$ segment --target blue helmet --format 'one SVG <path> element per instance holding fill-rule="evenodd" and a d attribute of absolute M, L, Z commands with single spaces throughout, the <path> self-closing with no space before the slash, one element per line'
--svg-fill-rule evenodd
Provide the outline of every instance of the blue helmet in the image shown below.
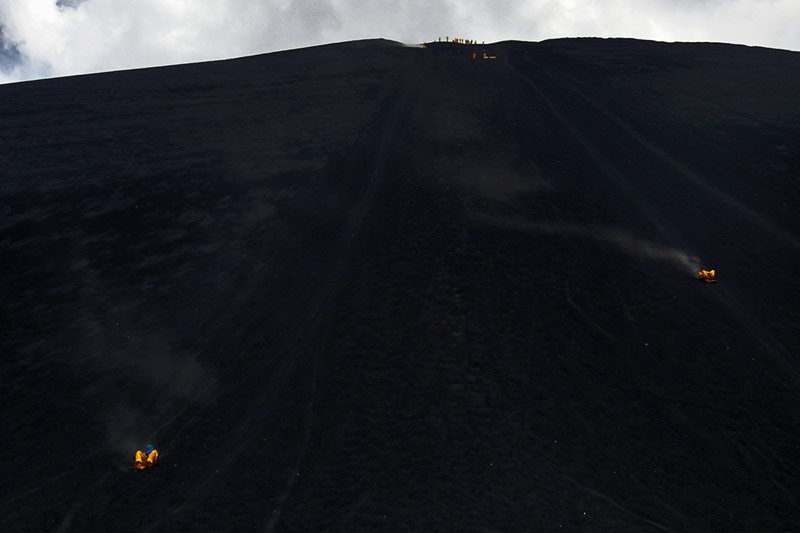
<path fill-rule="evenodd" d="M 150 443 L 148 443 L 145 448 L 145 453 L 149 455 L 154 449 L 154 446 Z"/>

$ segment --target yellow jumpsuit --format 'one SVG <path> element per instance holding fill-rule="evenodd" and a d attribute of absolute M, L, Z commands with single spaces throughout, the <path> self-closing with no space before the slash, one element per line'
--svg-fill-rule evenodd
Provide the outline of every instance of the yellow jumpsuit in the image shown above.
<path fill-rule="evenodd" d="M 134 463 L 134 467 L 139 470 L 142 470 L 146 468 L 154 465 L 158 463 L 158 453 L 155 449 L 149 454 L 147 454 L 139 449 L 135 454 Z"/>
<path fill-rule="evenodd" d="M 715 275 L 716 274 L 715 269 L 708 270 L 702 269 L 699 272 L 697 277 L 705 282 L 712 283 L 716 282 Z"/>

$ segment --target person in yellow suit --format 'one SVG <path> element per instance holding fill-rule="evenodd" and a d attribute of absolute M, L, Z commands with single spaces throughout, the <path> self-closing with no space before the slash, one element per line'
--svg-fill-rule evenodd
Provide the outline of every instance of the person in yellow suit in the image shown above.
<path fill-rule="evenodd" d="M 134 467 L 138 470 L 142 470 L 148 467 L 154 466 L 158 464 L 158 452 L 152 444 L 148 443 L 145 448 L 145 451 L 137 450 L 134 459 Z"/>
<path fill-rule="evenodd" d="M 708 270 L 702 269 L 698 273 L 697 277 L 701 280 L 710 283 L 716 283 L 716 273 L 715 269 Z"/>

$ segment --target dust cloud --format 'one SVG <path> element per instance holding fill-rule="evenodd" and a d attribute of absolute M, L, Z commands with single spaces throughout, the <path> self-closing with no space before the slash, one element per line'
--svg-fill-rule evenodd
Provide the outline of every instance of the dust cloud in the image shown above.
<path fill-rule="evenodd" d="M 481 215 L 475 218 L 490 225 L 523 232 L 556 235 L 572 235 L 614 245 L 623 252 L 636 257 L 659 260 L 672 265 L 682 271 L 693 276 L 697 273 L 702 264 L 699 257 L 686 250 L 661 244 L 637 237 L 621 229 L 576 224 L 554 223 L 534 223 Z"/>

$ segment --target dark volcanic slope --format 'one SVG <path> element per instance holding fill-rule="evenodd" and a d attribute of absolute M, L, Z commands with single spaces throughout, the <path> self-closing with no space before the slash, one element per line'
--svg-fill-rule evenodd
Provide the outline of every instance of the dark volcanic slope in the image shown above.
<path fill-rule="evenodd" d="M 585 39 L 491 45 L 496 60 L 470 61 L 468 47 L 440 43 L 422 50 L 380 40 L 343 44 L 227 61 L 0 86 L 0 258 L 2 270 L 0 396 L 5 460 L 0 487 L 0 530 L 295 530 L 592 529 L 609 531 L 789 529 L 800 523 L 800 299 L 800 214 L 800 53 L 722 45 Z M 132 452 L 152 439 L 163 453 L 161 467 L 140 473 L 127 471 Z M 693 256 L 719 269 L 720 283 L 708 286 L 692 278 Z"/>

